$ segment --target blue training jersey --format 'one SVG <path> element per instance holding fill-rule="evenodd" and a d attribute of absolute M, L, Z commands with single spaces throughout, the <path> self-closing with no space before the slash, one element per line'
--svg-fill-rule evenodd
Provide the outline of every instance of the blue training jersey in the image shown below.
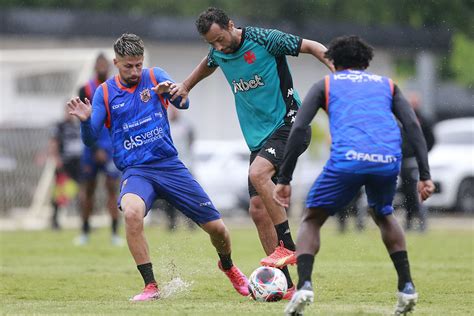
<path fill-rule="evenodd" d="M 286 55 L 298 56 L 302 40 L 299 36 L 287 34 L 277 30 L 252 27 L 247 27 L 242 30 L 242 40 L 238 49 L 233 53 L 227 54 L 211 48 L 208 57 L 208 67 L 215 67 L 220 66 L 234 94 L 236 109 L 242 131 L 247 144 L 251 151 L 258 150 L 272 133 L 286 122 L 289 126 L 293 123 L 297 110 L 301 103 L 299 96 L 294 88 L 290 71 L 286 59 Z"/>
<path fill-rule="evenodd" d="M 118 169 L 122 171 L 128 167 L 151 164 L 165 160 L 172 157 L 176 157 L 177 153 L 172 140 L 166 111 L 170 103 L 168 94 L 157 95 L 151 89 L 160 82 L 167 81 L 173 81 L 165 71 L 156 67 L 151 69 L 143 69 L 139 83 L 131 88 L 124 85 L 118 75 L 109 79 L 98 88 L 94 96 L 91 119 L 81 123 L 82 138 L 87 145 L 93 143 L 97 138 L 99 130 L 105 124 L 112 140 L 114 161 Z M 179 98 L 172 102 L 177 105 L 181 102 Z M 184 108 L 189 106 L 188 100 Z"/>
<path fill-rule="evenodd" d="M 330 169 L 353 173 L 362 173 L 388 175 L 399 172 L 402 155 L 401 150 L 401 139 L 400 130 L 392 111 L 393 84 L 391 79 L 363 71 L 344 70 L 325 77 L 326 107 L 329 117 L 332 141 L 330 158 L 326 166 Z"/>

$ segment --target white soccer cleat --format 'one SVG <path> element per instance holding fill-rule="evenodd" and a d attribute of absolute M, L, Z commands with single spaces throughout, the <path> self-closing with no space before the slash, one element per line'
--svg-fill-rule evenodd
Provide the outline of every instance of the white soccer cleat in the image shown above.
<path fill-rule="evenodd" d="M 302 288 L 296 291 L 293 296 L 291 300 L 287 305 L 285 309 L 285 315 L 290 316 L 298 316 L 303 315 L 303 310 L 304 312 L 305 307 L 314 301 L 314 293 L 310 282 L 307 281 Z"/>
<path fill-rule="evenodd" d="M 418 293 L 416 293 L 415 288 L 414 288 L 412 283 L 407 283 L 403 291 L 397 293 L 397 297 L 398 297 L 397 303 L 395 307 L 394 315 L 405 315 L 408 313 L 413 311 L 418 299 Z"/>

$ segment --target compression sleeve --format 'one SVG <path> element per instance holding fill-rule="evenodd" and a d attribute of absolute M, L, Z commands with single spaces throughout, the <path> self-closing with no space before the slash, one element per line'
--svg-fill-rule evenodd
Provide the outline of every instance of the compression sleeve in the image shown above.
<path fill-rule="evenodd" d="M 429 166 L 427 145 L 417 119 L 415 113 L 397 85 L 395 85 L 394 89 L 392 110 L 397 119 L 402 123 L 405 134 L 414 149 L 419 171 L 420 180 L 427 180 L 431 179 Z"/>
<path fill-rule="evenodd" d="M 91 117 L 87 120 L 81 123 L 81 137 L 84 144 L 88 146 L 93 146 L 99 136 L 100 132 L 103 127 L 107 116 L 104 101 L 102 86 L 99 86 L 96 90 L 93 100 Z"/>
<path fill-rule="evenodd" d="M 282 165 L 281 166 L 278 179 L 278 184 L 289 184 L 292 179 L 292 177 L 298 157 L 304 152 L 305 146 L 304 144 L 306 131 L 308 127 L 320 108 L 323 108 L 325 103 L 325 83 L 323 79 L 312 86 L 304 100 L 301 107 L 298 111 L 295 122 L 291 130 L 286 146 Z"/>
<path fill-rule="evenodd" d="M 160 84 L 160 82 L 169 81 L 175 84 L 175 82 L 166 71 L 158 67 L 154 67 L 153 69 L 155 77 Z M 182 108 L 180 105 L 180 103 L 182 99 L 183 98 L 179 97 L 172 101 L 170 100 L 171 96 L 169 93 L 164 93 L 163 92 L 162 97 L 166 99 L 178 109 L 188 109 L 190 103 L 188 98 Z"/>

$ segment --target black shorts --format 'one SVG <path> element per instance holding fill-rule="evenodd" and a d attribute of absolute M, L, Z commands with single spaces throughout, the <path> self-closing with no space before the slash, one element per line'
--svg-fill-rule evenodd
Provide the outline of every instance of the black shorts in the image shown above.
<path fill-rule="evenodd" d="M 283 125 L 272 134 L 266 141 L 260 149 L 255 151 L 251 152 L 250 159 L 250 166 L 258 155 L 272 163 L 275 169 L 275 172 L 272 178 L 272 182 L 276 183 L 278 171 L 283 159 L 286 144 L 291 130 L 291 126 L 287 125 Z M 252 184 L 249 177 L 248 179 L 248 189 L 250 197 L 251 198 L 258 195 L 257 191 Z M 309 145 L 311 138 L 311 129 L 312 128 L 308 127 L 305 138 L 305 150 Z"/>

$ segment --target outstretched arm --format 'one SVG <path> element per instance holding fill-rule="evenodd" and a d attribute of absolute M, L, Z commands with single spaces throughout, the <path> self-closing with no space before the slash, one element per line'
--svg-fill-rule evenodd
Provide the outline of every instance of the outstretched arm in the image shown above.
<path fill-rule="evenodd" d="M 335 72 L 335 69 L 331 61 L 325 57 L 324 53 L 328 50 L 325 46 L 318 42 L 306 39 L 303 39 L 302 42 L 300 50 L 301 53 L 307 53 L 312 55 L 315 57 L 328 67 L 331 71 L 331 72 Z"/>
<path fill-rule="evenodd" d="M 89 146 L 93 146 L 97 139 L 106 119 L 106 111 L 103 99 L 103 92 L 100 86 L 95 93 L 93 104 L 92 106 L 86 97 L 83 103 L 78 97 L 72 98 L 67 104 L 69 108 L 69 114 L 70 114 L 79 118 L 81 122 L 81 137 L 85 145 Z"/>
<path fill-rule="evenodd" d="M 393 99 L 393 106 L 392 110 L 394 114 L 401 122 L 406 133 L 408 140 L 414 149 L 419 171 L 420 181 L 418 184 L 418 192 L 422 201 L 427 199 L 433 194 L 435 187 L 431 179 L 428 158 L 428 152 L 426 142 L 413 109 L 403 95 L 399 88 L 395 84 Z"/>
<path fill-rule="evenodd" d="M 182 97 L 182 100 L 180 106 L 186 102 L 189 93 L 194 86 L 202 80 L 210 75 L 215 71 L 217 67 L 208 67 L 208 57 L 205 57 L 192 72 L 182 83 L 176 83 L 172 85 L 170 91 L 171 96 L 172 96 L 170 100 L 173 101 L 178 97 Z"/>

